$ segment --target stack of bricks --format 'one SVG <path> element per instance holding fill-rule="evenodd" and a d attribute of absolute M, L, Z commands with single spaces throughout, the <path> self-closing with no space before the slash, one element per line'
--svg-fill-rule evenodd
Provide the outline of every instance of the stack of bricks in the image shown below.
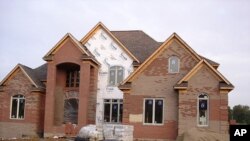
<path fill-rule="evenodd" d="M 103 126 L 104 138 L 107 139 L 112 139 L 124 141 L 133 141 L 133 132 L 134 130 L 133 126 L 127 125 L 123 125 L 111 124 L 107 124 Z"/>

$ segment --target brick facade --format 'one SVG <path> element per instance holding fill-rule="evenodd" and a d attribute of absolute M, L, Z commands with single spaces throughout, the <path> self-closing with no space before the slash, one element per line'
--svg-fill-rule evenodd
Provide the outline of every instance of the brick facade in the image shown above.
<path fill-rule="evenodd" d="M 157 126 L 145 125 L 141 122 L 135 124 L 133 123 L 128 123 L 136 126 L 133 128 L 135 129 L 134 136 L 136 138 L 141 138 L 164 139 L 175 140 L 178 133 L 178 92 L 173 89 L 173 86 L 193 68 L 197 62 L 191 55 L 190 53 L 185 50 L 182 44 L 176 40 L 173 40 L 168 46 L 166 50 L 164 51 L 148 65 L 146 69 L 132 82 L 131 93 L 127 95 L 125 95 L 124 100 L 125 103 L 124 108 L 124 122 L 128 121 L 129 114 L 139 114 L 143 115 L 143 99 L 152 97 L 153 98 L 163 98 L 165 102 L 164 104 L 165 108 L 164 111 L 165 115 L 164 124 L 163 126 Z M 180 57 L 180 72 L 173 74 L 168 73 L 168 58 L 174 55 Z M 159 130 L 151 130 L 153 129 L 157 129 Z M 148 135 L 147 137 L 144 135 Z"/>
<path fill-rule="evenodd" d="M 172 38 L 156 56 L 152 57 L 149 61 L 143 64 L 141 68 L 139 67 L 137 71 L 124 84 L 130 82 L 132 86 L 124 89 L 121 87 L 125 94 L 124 99 L 124 113 L 123 120 L 124 124 L 134 125 L 134 138 L 140 140 L 166 140 L 170 141 L 174 140 L 185 132 L 192 128 L 198 127 L 197 120 L 197 103 L 199 94 L 204 93 L 208 94 L 209 98 L 209 127 L 199 127 L 219 133 L 223 136 L 228 136 L 228 128 L 227 109 L 228 101 L 227 92 L 222 94 L 218 84 L 223 80 L 219 77 L 205 65 L 201 65 L 203 66 L 189 78 L 187 89 L 174 90 L 175 85 L 195 67 L 200 62 L 185 45 L 175 38 Z M 143 106 L 143 102 L 145 98 L 163 98 L 164 102 L 164 120 L 163 125 L 145 125 L 143 122 L 144 111 Z M 172 56 L 177 56 L 180 60 L 180 68 L 178 73 L 169 73 L 168 60 Z"/>
<path fill-rule="evenodd" d="M 74 43 L 71 38 L 67 38 L 61 43 L 60 47 L 53 56 L 52 60 L 48 62 L 47 85 L 46 96 L 45 125 L 44 136 L 48 137 L 56 135 L 62 136 L 65 135 L 66 125 L 63 121 L 64 112 L 63 114 L 64 100 L 65 91 L 67 88 L 65 87 L 66 79 L 66 70 L 68 69 L 67 65 L 71 65 L 73 67 L 80 67 L 80 83 L 79 87 L 72 89 L 78 93 L 79 104 L 78 105 L 78 122 L 76 126 L 72 135 L 75 135 L 81 127 L 90 124 L 94 123 L 95 112 L 97 85 L 97 70 L 98 70 L 97 66 L 88 61 L 83 61 L 82 58 L 84 54 L 79 50 Z M 61 69 L 58 67 L 62 65 L 66 65 Z"/>
<path fill-rule="evenodd" d="M 9 79 L 3 88 L 3 89 L 0 93 L 0 112 L 1 110 L 0 117 L 0 137 L 9 138 L 7 137 L 12 137 L 33 136 L 39 136 L 42 134 L 43 130 L 44 107 L 44 103 L 45 95 L 43 92 L 34 91 L 34 87 L 30 81 L 24 73 L 20 68 L 17 68 L 13 74 Z M 11 107 L 11 97 L 18 94 L 25 96 L 25 104 L 24 119 L 10 119 Z"/>
<path fill-rule="evenodd" d="M 133 60 L 124 59 L 125 52 L 118 53 L 118 59 L 122 55 L 124 60 L 120 62 L 128 61 L 124 70 L 126 72 L 125 79 L 119 87 L 114 86 L 109 89 L 115 88 L 117 93 L 102 93 L 109 90 L 108 77 L 110 75 L 109 68 L 112 61 L 116 66 L 119 62 L 114 63 L 116 58 L 112 55 L 117 48 L 106 52 L 103 51 L 110 48 L 114 42 L 100 36 L 94 36 L 95 30 L 91 31 L 87 34 L 86 38 L 92 40 L 84 45 L 78 41 L 70 34 L 66 34 L 44 57 L 46 64 L 35 69 L 27 68 L 23 68 L 19 65 L 1 82 L 0 89 L 0 137 L 7 138 L 15 137 L 44 135 L 45 137 L 62 136 L 75 136 L 81 127 L 91 124 L 96 124 L 96 119 L 102 124 L 103 118 L 99 119 L 97 114 L 103 114 L 103 105 L 100 105 L 103 99 L 97 99 L 99 92 L 99 97 L 113 99 L 123 99 L 123 111 L 122 124 L 130 125 L 134 126 L 134 140 L 147 140 L 174 141 L 185 132 L 192 128 L 200 128 L 218 133 L 226 137 L 228 136 L 228 93 L 233 89 L 233 85 L 216 70 L 219 65 L 217 63 L 200 56 L 195 52 L 175 33 L 162 44 L 151 39 L 141 31 L 125 32 L 114 32 L 124 45 L 130 46 L 130 50 L 124 49 L 131 57 L 130 51 L 137 55 L 136 57 L 142 59 L 140 63 Z M 163 124 L 157 124 L 158 121 L 152 121 L 150 125 L 144 123 L 144 100 L 148 98 L 160 98 L 163 103 Z M 208 94 L 208 126 L 201 127 L 197 125 L 198 101 L 198 96 L 202 93 Z M 11 111 L 11 97 L 18 94 L 25 96 L 25 110 L 23 119 L 11 119 L 10 115 Z M 78 107 L 70 111 L 75 111 L 73 124 L 65 119 L 65 111 L 67 104 L 67 100 L 75 99 Z M 179 71 L 176 73 L 169 73 L 169 57 L 174 56 L 179 58 Z M 69 76 L 68 72 L 73 70 L 79 75 L 79 85 L 67 86 Z M 144 37 L 139 45 L 139 40 L 134 41 L 133 37 L 137 37 L 138 33 Z M 145 50 L 144 46 L 152 47 L 148 53 L 141 52 L 140 47 Z M 102 76 L 105 73 L 105 79 L 98 78 L 98 75 Z M 100 49 L 98 54 L 92 46 Z M 95 58 L 93 54 L 99 56 L 99 60 Z M 97 29 L 103 25 L 100 22 Z M 112 33 L 105 28 L 112 37 Z M 105 68 L 99 64 L 106 65 Z M 106 43 L 106 48 L 102 45 Z M 107 60 L 111 62 L 107 64 Z"/>

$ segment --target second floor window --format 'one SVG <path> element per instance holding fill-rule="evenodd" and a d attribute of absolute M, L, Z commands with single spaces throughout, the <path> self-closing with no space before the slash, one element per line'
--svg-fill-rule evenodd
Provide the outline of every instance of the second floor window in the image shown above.
<path fill-rule="evenodd" d="M 80 76 L 80 72 L 77 70 L 70 70 L 65 73 L 67 73 L 66 78 L 66 87 L 79 87 L 79 84 L 80 80 L 79 82 L 80 78 L 79 80 Z"/>
<path fill-rule="evenodd" d="M 179 72 L 180 62 L 178 57 L 176 56 L 172 56 L 169 58 L 169 62 L 167 63 L 169 63 L 168 68 L 169 66 L 169 73 L 178 73 Z"/>
<path fill-rule="evenodd" d="M 109 77 L 109 85 L 113 86 L 116 85 L 122 81 L 123 81 L 124 75 L 124 68 L 120 66 L 112 66 L 111 68 L 110 66 Z"/>

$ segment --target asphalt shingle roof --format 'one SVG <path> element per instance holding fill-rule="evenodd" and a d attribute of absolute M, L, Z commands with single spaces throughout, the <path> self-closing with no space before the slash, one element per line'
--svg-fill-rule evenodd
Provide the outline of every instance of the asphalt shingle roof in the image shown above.
<path fill-rule="evenodd" d="M 19 64 L 22 68 L 32 80 L 39 88 L 45 88 L 45 85 L 40 81 L 42 80 L 46 80 L 47 74 L 47 64 L 42 65 L 34 69 L 31 68 L 21 64 Z"/>
<path fill-rule="evenodd" d="M 111 33 L 133 54 L 142 64 L 162 43 L 163 42 L 158 42 L 144 32 L 140 30 L 132 30 L 128 31 L 111 31 Z M 19 64 L 24 70 L 36 85 L 41 88 L 45 88 L 45 86 L 42 82 L 42 81 L 46 81 L 47 77 L 47 63 L 46 63 L 42 65 L 34 69 L 33 69 L 21 64 Z M 212 65 L 219 65 L 219 64 L 213 61 L 202 56 L 199 56 L 202 58 L 206 60 Z M 91 57 L 95 59 L 94 55 L 93 55 L 83 46 L 84 49 L 87 50 Z"/>
<path fill-rule="evenodd" d="M 112 34 L 126 47 L 140 62 L 141 63 L 145 61 L 161 44 L 161 43 L 156 41 L 144 32 L 140 30 L 133 30 L 129 31 L 111 31 Z"/>

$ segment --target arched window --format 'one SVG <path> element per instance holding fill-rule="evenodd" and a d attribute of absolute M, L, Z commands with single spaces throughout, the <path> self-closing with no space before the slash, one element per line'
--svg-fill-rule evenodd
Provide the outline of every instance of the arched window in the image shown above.
<path fill-rule="evenodd" d="M 208 126 L 208 122 L 209 118 L 208 120 L 209 112 L 208 113 L 209 105 L 209 98 L 207 94 L 200 94 L 198 97 L 198 113 L 197 111 L 198 117 L 198 126 Z"/>
<path fill-rule="evenodd" d="M 178 73 L 179 72 L 180 62 L 178 57 L 176 56 L 171 56 L 169 59 L 169 67 L 168 65 L 169 69 L 169 73 Z"/>
<path fill-rule="evenodd" d="M 25 97 L 22 95 L 15 95 L 11 97 L 11 111 L 10 118 L 13 119 L 24 119 L 24 115 L 25 103 Z"/>
<path fill-rule="evenodd" d="M 124 74 L 124 68 L 120 66 L 112 66 L 111 68 L 110 66 L 109 75 L 109 85 L 112 85 L 113 86 L 121 82 L 122 80 L 123 82 Z"/>

